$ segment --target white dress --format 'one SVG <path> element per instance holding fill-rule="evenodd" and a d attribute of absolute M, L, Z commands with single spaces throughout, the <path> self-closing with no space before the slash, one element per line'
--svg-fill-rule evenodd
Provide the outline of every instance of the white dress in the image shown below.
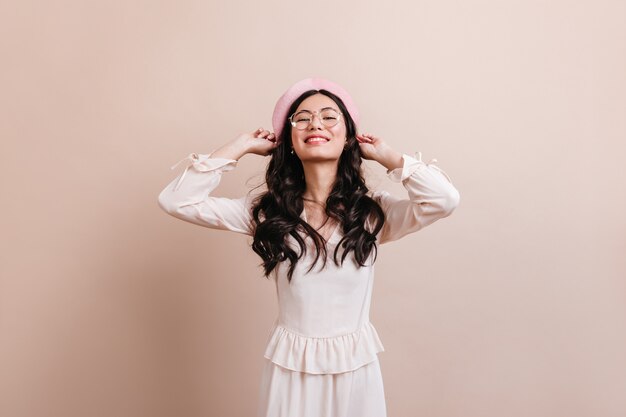
<path fill-rule="evenodd" d="M 306 273 L 315 254 L 312 249 L 298 262 L 290 284 L 287 278 L 288 264 L 279 264 L 271 274 L 276 286 L 279 312 L 268 334 L 258 398 L 258 417 L 386 417 L 386 405 L 382 375 L 377 354 L 385 350 L 369 316 L 374 276 L 373 251 L 365 267 L 359 268 L 349 255 L 341 268 L 332 262 L 332 254 L 343 233 L 338 226 L 328 241 L 328 261 L 323 271 L 321 255 L 314 269 Z M 184 171 L 162 190 L 158 199 L 160 207 L 172 216 L 201 226 L 252 235 L 251 196 L 232 199 L 210 195 L 220 182 L 221 174 L 236 167 L 237 161 L 193 153 L 186 157 L 188 164 Z M 447 174 L 431 163 L 421 162 L 421 152 L 418 158 L 403 154 L 403 167 L 386 172 L 391 181 L 401 182 L 408 191 L 408 199 L 396 198 L 384 190 L 370 194 L 382 207 L 386 217 L 385 224 L 377 237 L 378 245 L 394 241 L 451 214 L 458 204 L 460 196 Z M 299 251 L 294 239 L 289 235 L 289 244 Z M 312 248 L 311 239 L 307 236 L 304 241 Z M 306 211 L 300 217 L 306 222 Z"/>

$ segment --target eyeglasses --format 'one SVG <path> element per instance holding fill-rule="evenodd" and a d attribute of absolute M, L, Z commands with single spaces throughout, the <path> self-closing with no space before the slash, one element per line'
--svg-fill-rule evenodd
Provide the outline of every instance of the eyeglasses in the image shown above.
<path fill-rule="evenodd" d="M 321 122 L 326 127 L 331 127 L 337 125 L 341 117 L 342 114 L 331 108 L 321 109 L 321 113 L 317 114 L 317 111 L 313 113 L 305 110 L 295 113 L 288 118 L 292 126 L 299 130 L 304 130 L 311 124 L 315 115 L 317 115 Z"/>

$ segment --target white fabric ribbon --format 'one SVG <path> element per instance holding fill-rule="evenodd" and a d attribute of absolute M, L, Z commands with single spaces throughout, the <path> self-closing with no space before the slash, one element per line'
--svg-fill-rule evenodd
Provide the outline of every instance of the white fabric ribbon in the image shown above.
<path fill-rule="evenodd" d="M 175 192 L 179 187 L 183 180 L 188 170 L 192 167 L 194 163 L 198 161 L 198 154 L 194 153 L 192 153 L 190 154 L 179 161 L 171 167 L 172 170 L 176 168 L 180 163 L 186 160 L 190 161 L 185 168 L 185 169 L 176 184 L 174 188 Z"/>
<path fill-rule="evenodd" d="M 441 173 L 452 183 L 452 182 L 449 176 L 442 170 L 437 166 L 432 163 L 437 162 L 438 162 L 436 158 L 432 158 L 428 163 L 425 163 L 426 165 L 435 169 Z M 422 158 L 422 154 L 419 150 L 418 152 L 415 152 L 415 158 L 418 160 L 423 163 Z"/>

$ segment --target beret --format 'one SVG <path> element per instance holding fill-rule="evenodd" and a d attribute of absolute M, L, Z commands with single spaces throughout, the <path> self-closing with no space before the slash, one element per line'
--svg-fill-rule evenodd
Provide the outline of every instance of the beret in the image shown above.
<path fill-rule="evenodd" d="M 359 115 L 357 107 L 349 94 L 343 87 L 327 79 L 316 77 L 303 79 L 297 82 L 287 89 L 287 91 L 277 100 L 272 117 L 272 123 L 274 132 L 277 138 L 280 138 L 284 124 L 289 116 L 287 113 L 290 107 L 297 98 L 303 93 L 310 90 L 319 90 L 324 89 L 340 97 L 357 126 L 359 122 Z"/>

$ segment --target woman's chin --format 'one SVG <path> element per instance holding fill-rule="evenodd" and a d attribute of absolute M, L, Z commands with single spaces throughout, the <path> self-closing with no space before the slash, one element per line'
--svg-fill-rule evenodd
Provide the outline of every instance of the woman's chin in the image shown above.
<path fill-rule="evenodd" d="M 302 162 L 319 162 L 338 161 L 341 155 L 342 154 L 322 153 L 311 153 L 307 152 L 299 157 Z"/>

